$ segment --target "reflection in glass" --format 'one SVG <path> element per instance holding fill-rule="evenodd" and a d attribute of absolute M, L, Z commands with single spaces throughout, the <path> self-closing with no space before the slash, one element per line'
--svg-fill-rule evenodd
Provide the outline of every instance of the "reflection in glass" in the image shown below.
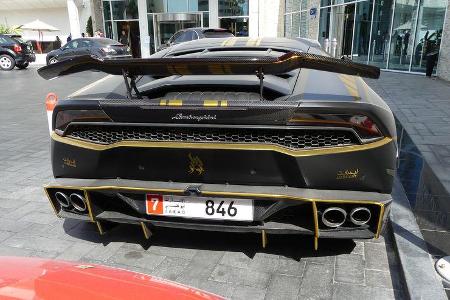
<path fill-rule="evenodd" d="M 293 13 L 292 16 L 292 32 L 291 36 L 292 38 L 299 37 L 299 33 L 300 19 L 300 13 Z"/>
<path fill-rule="evenodd" d="M 157 13 L 166 12 L 166 1 L 164 0 L 147 0 L 147 13 Z"/>
<path fill-rule="evenodd" d="M 249 12 L 249 0 L 242 0 L 238 1 L 234 0 L 223 0 L 219 1 L 219 17 L 222 16 L 248 16 Z"/>
<path fill-rule="evenodd" d="M 203 13 L 203 27 L 209 27 L 209 13 Z"/>
<path fill-rule="evenodd" d="M 155 53 L 156 49 L 155 50 L 154 33 L 153 20 L 153 16 L 152 14 L 148 14 L 147 16 L 148 22 L 148 31 L 150 39 L 150 54 L 151 54 Z"/>
<path fill-rule="evenodd" d="M 110 20 L 111 20 L 111 16 L 110 3 L 109 1 L 104 1 L 103 4 L 103 12 L 105 21 Z"/>
<path fill-rule="evenodd" d="M 185 0 L 166 0 L 168 9 L 166 10 L 169 12 L 187 12 L 188 10 L 188 2 Z"/>
<path fill-rule="evenodd" d="M 130 0 L 126 2 L 124 1 L 113 1 L 111 2 L 113 18 L 115 20 L 137 19 L 138 19 L 138 11 L 137 0 Z"/>
<path fill-rule="evenodd" d="M 386 0 L 382 1 L 375 1 L 374 13 L 373 13 L 372 36 L 371 40 L 369 60 L 369 64 L 375 65 L 381 68 L 386 68 L 387 61 L 388 55 L 390 32 L 390 28 L 392 16 L 393 6 L 393 0 Z"/>
<path fill-rule="evenodd" d="M 409 66 L 413 47 L 412 43 L 413 39 L 412 34 L 414 32 L 416 23 L 416 16 L 417 0 L 396 0 L 394 15 L 392 34 L 390 49 L 390 56 L 388 68 L 390 69 L 403 70 L 409 70 Z"/>
<path fill-rule="evenodd" d="M 299 36 L 305 38 L 309 38 L 308 33 L 309 23 L 308 25 L 309 17 L 308 12 L 306 11 L 302 11 L 301 14 L 300 23 Z"/>
<path fill-rule="evenodd" d="M 105 24 L 105 37 L 112 39 L 113 39 L 112 24 L 112 22 L 110 21 L 106 21 Z"/>
<path fill-rule="evenodd" d="M 333 15 L 332 13 L 333 25 L 331 35 L 331 45 L 334 45 L 334 40 L 336 43 L 336 47 L 335 51 L 331 50 L 331 54 L 336 57 L 347 56 L 351 56 L 351 51 L 353 34 L 354 16 L 355 4 L 351 4 L 347 5 L 344 5 L 333 7 Z"/>
<path fill-rule="evenodd" d="M 224 28 L 229 30 L 236 36 L 248 36 L 248 18 L 221 18 L 220 21 L 220 28 Z"/>
<path fill-rule="evenodd" d="M 422 0 L 420 6 L 418 16 L 418 25 L 415 37 L 414 54 L 412 62 L 412 71 L 425 72 L 425 69 L 428 56 L 432 55 L 439 50 L 442 36 L 442 30 L 445 16 L 446 4 L 447 1 L 443 0 Z"/>
<path fill-rule="evenodd" d="M 368 52 L 370 35 L 370 31 L 372 11 L 373 2 L 366 1 L 364 2 L 360 2 L 356 4 L 356 10 L 355 19 L 353 48 L 352 55 L 352 59 L 357 62 L 366 63 L 367 61 Z"/>
<path fill-rule="evenodd" d="M 330 25 L 331 7 L 327 7 L 329 8 L 324 8 L 320 10 L 319 31 L 319 39 L 318 37 L 319 42 L 326 51 L 328 51 L 326 46 L 325 40 L 327 39 L 329 40 L 330 29 Z"/>
<path fill-rule="evenodd" d="M 286 16 L 285 14 L 285 22 L 284 26 L 285 30 L 285 37 L 290 38 L 292 37 L 292 29 L 291 22 L 292 16 L 291 14 L 287 14 Z"/>

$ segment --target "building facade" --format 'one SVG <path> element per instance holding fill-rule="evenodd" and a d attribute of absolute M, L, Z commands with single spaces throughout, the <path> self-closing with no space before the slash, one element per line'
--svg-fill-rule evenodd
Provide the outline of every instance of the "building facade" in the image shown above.
<path fill-rule="evenodd" d="M 251 37 L 266 36 L 283 36 L 284 0 L 269 1 L 261 0 L 105 0 L 101 1 L 93 0 L 94 10 L 101 10 L 103 19 L 100 23 L 97 19 L 95 24 L 104 23 L 105 36 L 118 40 L 123 30 L 129 37 L 131 48 L 140 47 L 141 57 L 146 57 L 158 50 L 175 32 L 181 29 L 193 27 L 218 27 L 230 29 L 237 36 L 247 36 Z"/>
<path fill-rule="evenodd" d="M 337 57 L 347 56 L 354 61 L 378 66 L 382 69 L 415 73 L 425 73 L 426 64 L 428 58 L 439 51 L 439 59 L 434 73 L 445 79 L 450 80 L 450 25 L 447 0 L 285 0 L 285 37 L 306 37 L 318 40 L 329 53 Z"/>
<path fill-rule="evenodd" d="M 90 0 L 38 0 L 16 1 L 0 0 L 0 24 L 15 27 L 34 21 L 37 19 L 50 25 L 57 28 L 59 31 L 51 32 L 44 32 L 40 38 L 37 31 L 23 30 L 21 34 L 25 40 L 29 40 L 33 41 L 42 40 L 44 53 L 53 49 L 53 44 L 58 36 L 64 43 L 70 34 L 74 38 L 80 37 L 82 32 L 86 32 L 86 28 L 87 22 L 91 14 Z"/>

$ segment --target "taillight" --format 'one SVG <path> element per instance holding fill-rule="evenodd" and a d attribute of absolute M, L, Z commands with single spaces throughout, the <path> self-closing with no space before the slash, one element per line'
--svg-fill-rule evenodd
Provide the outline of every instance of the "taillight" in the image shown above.
<path fill-rule="evenodd" d="M 49 131 L 50 133 L 51 134 L 53 130 L 52 127 L 52 119 L 53 111 L 57 103 L 58 99 L 57 95 L 54 93 L 49 93 L 46 97 L 45 101 L 47 114 L 48 120 Z"/>
<path fill-rule="evenodd" d="M 107 115 L 101 110 L 65 110 L 63 111 L 59 111 L 56 116 L 55 127 L 55 133 L 61 134 L 65 131 L 70 123 L 75 122 L 112 122 L 108 115 Z"/>
<path fill-rule="evenodd" d="M 17 53 L 22 52 L 22 47 L 20 45 L 16 44 L 14 44 L 13 49 L 13 51 Z"/>
<path fill-rule="evenodd" d="M 354 129 L 360 138 L 364 142 L 369 142 L 375 139 L 381 138 L 383 136 L 381 132 L 377 126 L 374 121 L 367 116 L 361 115 L 337 114 L 315 114 L 301 113 L 296 115 L 288 121 L 290 124 L 310 126 L 319 126 L 328 127 L 332 126 L 341 127 L 350 127 Z"/>

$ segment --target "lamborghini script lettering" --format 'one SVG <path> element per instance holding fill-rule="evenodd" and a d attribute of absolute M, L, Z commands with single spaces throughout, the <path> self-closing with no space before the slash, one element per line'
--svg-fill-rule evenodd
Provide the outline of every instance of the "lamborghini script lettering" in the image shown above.
<path fill-rule="evenodd" d="M 218 116 L 214 115 L 205 114 L 203 115 L 191 115 L 193 114 L 186 115 L 182 113 L 179 113 L 172 117 L 172 120 L 194 120 L 198 122 L 206 120 L 216 120 Z"/>
<path fill-rule="evenodd" d="M 201 175 L 203 174 L 205 170 L 204 171 L 203 163 L 199 157 L 191 154 L 191 153 L 188 154 L 189 162 L 189 174 L 195 174 Z"/>

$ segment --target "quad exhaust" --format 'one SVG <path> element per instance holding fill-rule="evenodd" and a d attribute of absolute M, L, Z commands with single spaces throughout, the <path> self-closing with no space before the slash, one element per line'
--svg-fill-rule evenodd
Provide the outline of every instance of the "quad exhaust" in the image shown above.
<path fill-rule="evenodd" d="M 368 208 L 364 207 L 358 207 L 351 210 L 349 217 L 350 221 L 354 224 L 358 226 L 364 225 L 368 223 L 370 221 L 371 217 L 371 212 Z"/>
<path fill-rule="evenodd" d="M 322 223 L 327 226 L 332 228 L 336 228 L 339 227 L 345 223 L 347 216 L 347 212 L 343 209 L 339 207 L 330 207 L 326 209 L 325 209 L 322 214 Z"/>
<path fill-rule="evenodd" d="M 62 191 L 57 191 L 54 195 L 56 200 L 62 208 L 69 209 L 73 207 L 73 209 L 79 212 L 86 212 L 87 208 L 87 203 L 85 198 L 82 194 L 76 193 L 72 193 L 69 195 Z"/>
<path fill-rule="evenodd" d="M 62 192 L 56 192 L 55 194 L 55 198 L 58 203 L 59 203 L 61 207 L 68 208 L 69 208 L 71 204 L 68 196 Z"/>
<path fill-rule="evenodd" d="M 86 199 L 81 195 L 76 193 L 72 193 L 70 196 L 70 201 L 74 208 L 76 210 L 80 212 L 85 212 L 87 208 Z"/>

